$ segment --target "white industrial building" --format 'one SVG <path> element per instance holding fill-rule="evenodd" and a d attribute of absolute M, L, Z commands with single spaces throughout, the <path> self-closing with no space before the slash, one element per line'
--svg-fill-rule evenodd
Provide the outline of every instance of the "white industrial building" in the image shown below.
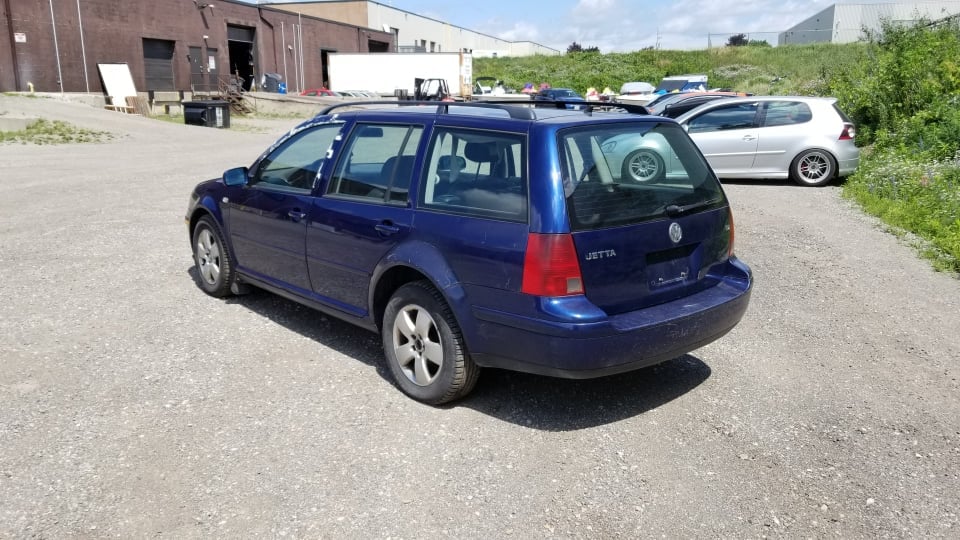
<path fill-rule="evenodd" d="M 476 57 L 529 56 L 537 54 L 554 55 L 562 52 L 531 41 L 509 41 L 369 0 L 315 0 L 309 2 L 262 4 L 274 8 L 391 33 L 395 36 L 396 52 L 470 52 Z"/>
<path fill-rule="evenodd" d="M 909 24 L 922 19 L 934 21 L 960 13 L 960 1 L 948 1 L 934 2 L 906 2 L 863 4 L 834 4 L 778 35 L 778 44 L 798 44 L 823 42 L 840 43 L 857 42 L 865 37 L 864 30 L 879 31 L 884 20 L 902 24 Z"/>

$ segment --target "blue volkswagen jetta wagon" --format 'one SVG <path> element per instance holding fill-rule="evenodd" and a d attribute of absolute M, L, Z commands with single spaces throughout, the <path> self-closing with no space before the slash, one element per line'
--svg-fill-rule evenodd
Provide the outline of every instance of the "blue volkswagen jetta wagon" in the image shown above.
<path fill-rule="evenodd" d="M 199 184 L 191 195 L 186 219 L 201 289 L 217 298 L 247 292 L 253 285 L 381 334 L 387 365 L 401 391 L 418 400 L 436 405 L 461 398 L 473 389 L 482 366 L 569 378 L 589 378 L 633 370 L 672 359 L 721 337 L 737 324 L 748 306 L 752 283 L 751 270 L 734 256 L 734 225 L 730 205 L 716 177 L 686 132 L 672 120 L 632 113 L 629 105 L 605 112 L 589 107 L 579 111 L 562 110 L 564 103 L 367 103 L 334 105 L 284 135 L 249 166 L 226 170 L 222 177 Z M 660 159 L 673 165 L 662 175 L 638 178 L 611 165 L 613 151 L 619 161 L 635 152 L 669 152 Z"/>

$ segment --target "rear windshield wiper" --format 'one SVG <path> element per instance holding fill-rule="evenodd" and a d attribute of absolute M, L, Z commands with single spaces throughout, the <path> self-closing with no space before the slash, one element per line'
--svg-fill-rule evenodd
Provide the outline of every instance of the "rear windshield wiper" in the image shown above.
<path fill-rule="evenodd" d="M 676 217 L 692 211 L 701 209 L 716 204 L 720 199 L 713 199 L 687 205 L 682 205 L 672 204 L 668 205 L 664 208 L 665 214 L 671 217 Z"/>

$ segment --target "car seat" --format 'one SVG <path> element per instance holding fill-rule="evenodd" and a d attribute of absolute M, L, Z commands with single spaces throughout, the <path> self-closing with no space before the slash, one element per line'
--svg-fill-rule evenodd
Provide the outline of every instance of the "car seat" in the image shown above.
<path fill-rule="evenodd" d="M 412 178 L 416 156 L 391 156 L 384 163 L 381 169 L 380 178 L 385 189 L 389 188 L 390 191 L 389 200 L 398 201 L 406 201 Z"/>

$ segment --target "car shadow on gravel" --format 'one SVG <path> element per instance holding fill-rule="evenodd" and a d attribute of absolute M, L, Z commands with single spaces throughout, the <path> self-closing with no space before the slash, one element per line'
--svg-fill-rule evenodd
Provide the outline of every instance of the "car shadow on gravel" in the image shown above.
<path fill-rule="evenodd" d="M 663 405 L 691 391 L 711 376 L 711 369 L 698 358 L 688 354 L 658 365 L 635 371 L 596 379 L 569 380 L 497 369 L 483 369 L 473 393 L 443 408 L 466 407 L 501 420 L 526 427 L 549 431 L 570 431 L 602 425 L 639 415 Z M 375 368 L 378 375 L 394 387 L 393 379 L 385 364 L 379 335 L 266 291 L 254 289 L 251 294 L 227 298 L 225 302 L 240 305 L 286 328 L 342 354 Z M 187 272 L 196 283 L 198 277 L 195 267 L 190 267 Z"/>
<path fill-rule="evenodd" d="M 468 407 L 510 423 L 547 431 L 568 431 L 589 428 L 640 415 L 663 405 L 691 391 L 710 377 L 711 368 L 694 356 L 688 354 L 655 366 L 631 372 L 594 379 L 580 380 L 562 379 L 494 369 L 483 370 L 474 393 L 452 406 Z"/>
<path fill-rule="evenodd" d="M 329 348 L 376 368 L 378 374 L 386 380 L 391 381 L 390 375 L 382 361 L 383 353 L 379 335 L 277 295 L 263 290 L 255 289 L 250 294 L 225 298 L 225 302 L 240 305 L 282 326 Z M 196 270 L 191 267 L 189 273 L 196 281 Z"/>

